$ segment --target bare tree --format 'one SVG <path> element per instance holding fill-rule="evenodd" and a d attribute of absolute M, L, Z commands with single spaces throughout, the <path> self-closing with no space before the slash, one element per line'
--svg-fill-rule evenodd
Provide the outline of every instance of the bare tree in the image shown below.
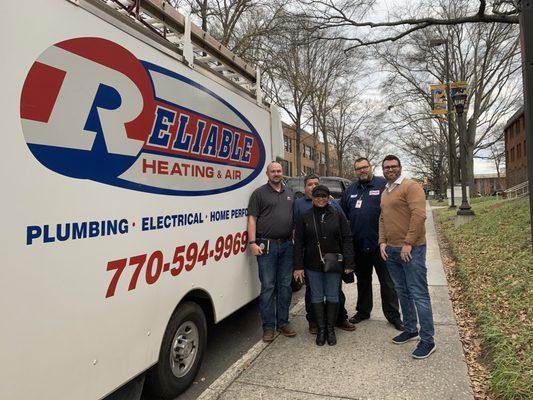
<path fill-rule="evenodd" d="M 316 30 L 338 29 L 342 28 L 345 33 L 338 38 L 353 44 L 347 48 L 349 49 L 365 46 L 397 41 L 417 31 L 433 26 L 450 26 L 468 23 L 495 23 L 518 24 L 519 0 L 497 0 L 491 1 L 479 0 L 476 7 L 470 7 L 468 14 L 445 17 L 428 12 L 425 17 L 420 18 L 409 16 L 395 15 L 392 20 L 380 22 L 365 21 L 363 20 L 374 5 L 375 1 L 369 0 L 299 0 L 307 7 L 304 14 L 313 22 Z M 421 9 L 415 4 L 411 4 L 410 9 Z M 368 33 L 373 30 L 373 34 Z"/>
<path fill-rule="evenodd" d="M 349 154 L 355 153 L 355 145 L 360 140 L 358 136 L 360 130 L 370 117 L 370 109 L 367 103 L 362 103 L 359 98 L 360 95 L 355 88 L 355 83 L 343 82 L 335 97 L 339 97 L 334 102 L 336 105 L 331 111 L 327 119 L 327 130 L 337 157 L 339 172 L 339 176 L 345 176 L 346 160 L 350 160 Z"/>
<path fill-rule="evenodd" d="M 470 88 L 467 130 L 465 136 L 467 168 L 464 179 L 469 185 L 473 186 L 473 160 L 477 152 L 491 146 L 494 142 L 492 132 L 497 124 L 508 115 L 509 111 L 517 107 L 521 97 L 519 72 L 520 66 L 518 37 L 515 25 L 489 24 L 479 25 L 458 25 L 450 27 L 437 27 L 431 32 L 423 30 L 401 40 L 402 48 L 395 46 L 382 46 L 377 50 L 389 75 L 384 85 L 389 89 L 389 102 L 400 105 L 394 109 L 402 117 L 397 119 L 396 131 L 403 136 L 411 134 L 416 136 L 416 122 L 420 119 L 430 119 L 429 108 L 431 101 L 428 91 L 428 83 L 445 82 L 445 60 L 443 49 L 429 47 L 430 38 L 447 38 L 450 48 L 451 80 L 456 81 L 467 80 Z M 463 9 L 460 5 L 467 6 L 460 0 L 438 4 L 426 4 L 450 19 Z M 455 149 L 455 139 L 451 147 Z M 411 126 L 415 127 L 409 132 Z"/>
<path fill-rule="evenodd" d="M 337 107 L 342 96 L 335 95 L 347 81 L 349 75 L 353 80 L 361 73 L 359 71 L 362 67 L 362 60 L 349 53 L 344 52 L 344 43 L 340 42 L 318 41 L 311 39 L 314 44 L 312 56 L 313 60 L 310 72 L 310 76 L 312 88 L 312 92 L 309 105 L 309 111 L 312 117 L 317 130 L 321 132 L 325 150 L 326 176 L 331 173 L 330 147 L 329 146 L 330 137 L 328 131 L 328 119 L 332 111 Z"/>
<path fill-rule="evenodd" d="M 302 172 L 301 163 L 301 136 L 304 118 L 304 113 L 313 89 L 310 76 L 311 66 L 314 62 L 313 55 L 316 50 L 317 43 L 310 41 L 304 30 L 299 29 L 297 21 L 287 28 L 282 35 L 271 37 L 270 46 L 266 54 L 270 62 L 266 74 L 269 80 L 264 84 L 269 88 L 268 92 L 276 104 L 284 110 L 294 124 L 296 137 L 296 167 L 298 175 Z"/>

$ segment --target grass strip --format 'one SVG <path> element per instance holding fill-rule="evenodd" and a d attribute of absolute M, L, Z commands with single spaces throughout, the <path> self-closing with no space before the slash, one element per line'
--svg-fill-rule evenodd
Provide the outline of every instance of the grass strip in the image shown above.
<path fill-rule="evenodd" d="M 533 264 L 533 254 L 531 250 L 531 230 L 529 210 L 529 198 L 507 201 L 496 198 L 473 199 L 472 207 L 477 215 L 473 220 L 459 227 L 455 227 L 455 211 L 450 211 L 446 208 L 436 210 L 437 221 L 450 244 L 452 254 L 456 261 L 456 274 L 463 287 L 467 307 L 476 320 L 480 335 L 484 343 L 484 359 L 489 371 L 489 389 L 495 398 L 507 400 L 516 399 L 533 399 Z"/>

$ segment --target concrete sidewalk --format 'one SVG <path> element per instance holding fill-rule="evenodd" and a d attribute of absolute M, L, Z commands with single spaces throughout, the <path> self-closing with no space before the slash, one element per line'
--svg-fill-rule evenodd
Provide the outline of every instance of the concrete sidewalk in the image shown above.
<path fill-rule="evenodd" d="M 337 329 L 338 345 L 331 347 L 327 345 L 319 347 L 314 344 L 315 336 L 308 333 L 303 302 L 294 306 L 291 321 L 298 333 L 296 338 L 277 337 L 270 345 L 259 342 L 201 395 L 200 399 L 373 399 L 473 399 L 472 392 L 454 315 L 449 297 L 431 212 L 428 205 L 427 231 L 428 249 L 427 255 L 428 277 L 435 321 L 437 350 L 429 359 L 415 360 L 410 357 L 416 342 L 396 346 L 390 339 L 398 333 L 385 319 L 381 310 L 378 280 L 374 274 L 374 307 L 371 319 L 358 324 L 356 332 L 347 332 Z M 356 297 L 356 284 L 344 286 L 349 316 L 354 313 Z"/>

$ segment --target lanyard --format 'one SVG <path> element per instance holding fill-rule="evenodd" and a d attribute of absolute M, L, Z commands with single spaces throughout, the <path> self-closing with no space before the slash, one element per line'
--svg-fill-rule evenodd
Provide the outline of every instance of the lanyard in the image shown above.
<path fill-rule="evenodd" d="M 370 183 L 371 182 L 367 182 L 366 185 L 358 184 L 362 187 L 362 191 L 358 199 L 356 199 L 362 202 L 365 196 L 365 193 L 366 189 Z"/>

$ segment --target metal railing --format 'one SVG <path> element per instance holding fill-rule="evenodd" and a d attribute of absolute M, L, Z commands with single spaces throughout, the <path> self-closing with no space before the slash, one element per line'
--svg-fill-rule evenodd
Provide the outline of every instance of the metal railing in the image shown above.
<path fill-rule="evenodd" d="M 529 188 L 528 181 L 524 182 L 510 188 L 506 189 L 504 192 L 506 196 L 504 198 L 511 199 L 527 196 L 529 193 Z"/>

